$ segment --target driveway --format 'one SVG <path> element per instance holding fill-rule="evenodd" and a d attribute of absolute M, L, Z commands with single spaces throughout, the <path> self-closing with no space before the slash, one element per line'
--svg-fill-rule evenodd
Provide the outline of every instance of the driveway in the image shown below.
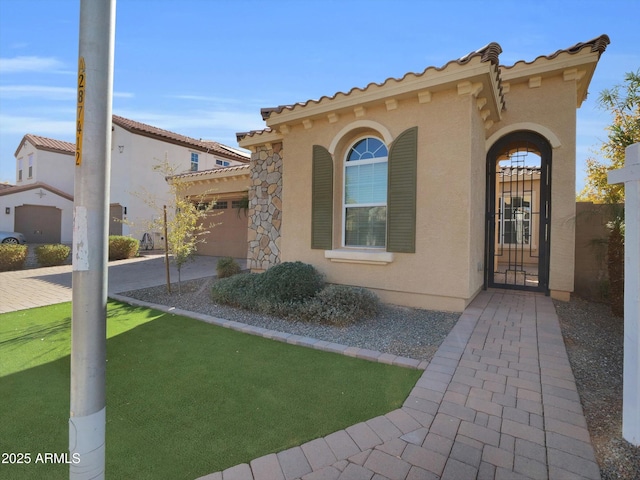
<path fill-rule="evenodd" d="M 0 272 L 0 313 L 25 309 L 70 301 L 72 300 L 72 265 L 42 268 L 6 272 Z M 118 293 L 165 284 L 167 279 L 163 253 L 155 253 L 132 259 L 110 262 L 108 266 L 108 294 Z M 215 275 L 218 257 L 199 256 L 182 267 L 182 280 L 188 280 L 207 277 Z M 175 266 L 170 261 L 170 274 L 172 283 L 177 282 L 178 275 Z M 242 268 L 244 263 L 240 261 Z"/>

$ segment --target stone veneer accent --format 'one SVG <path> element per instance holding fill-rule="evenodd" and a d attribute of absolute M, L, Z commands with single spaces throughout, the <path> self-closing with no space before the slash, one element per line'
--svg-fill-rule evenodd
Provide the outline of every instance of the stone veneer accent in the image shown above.
<path fill-rule="evenodd" d="M 282 218 L 282 177 L 283 155 L 282 142 L 257 147 L 256 151 L 251 155 L 251 183 L 248 194 L 249 201 L 248 262 L 249 268 L 253 271 L 262 271 L 280 263 L 280 230 Z"/>

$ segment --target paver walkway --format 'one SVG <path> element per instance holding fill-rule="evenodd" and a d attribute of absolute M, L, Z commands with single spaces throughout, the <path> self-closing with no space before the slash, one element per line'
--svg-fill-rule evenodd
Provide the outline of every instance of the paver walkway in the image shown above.
<path fill-rule="evenodd" d="M 599 472 L 553 303 L 547 296 L 519 292 L 491 290 L 481 292 L 464 312 L 429 364 L 402 407 L 389 413 L 290 449 L 204 476 L 199 480 L 333 480 L 506 479 L 600 479 Z M 0 313 L 71 300 L 71 266 L 0 273 Z M 109 264 L 109 294 L 163 284 L 165 263 L 159 255 Z M 332 350 L 332 344 L 322 345 L 303 338 L 295 338 L 222 320 L 230 327 L 284 341 Z M 214 274 L 217 258 L 199 257 L 197 261 L 186 265 L 182 279 L 199 278 Z M 374 358 L 376 352 L 355 352 L 345 347 L 342 353 Z M 386 361 L 383 354 L 376 360 Z"/>
<path fill-rule="evenodd" d="M 284 451 L 268 455 L 223 471 L 206 475 L 198 480 L 364 480 L 475 479 L 599 479 L 600 475 L 553 303 L 549 297 L 538 294 L 492 290 L 481 292 L 464 312 L 429 364 L 402 407 L 387 414 Z"/>

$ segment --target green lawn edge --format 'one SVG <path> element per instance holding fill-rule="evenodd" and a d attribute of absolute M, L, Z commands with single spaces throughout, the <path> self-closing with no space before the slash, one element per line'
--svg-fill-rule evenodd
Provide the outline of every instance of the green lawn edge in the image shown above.
<path fill-rule="evenodd" d="M 107 327 L 107 402 L 106 473 L 114 478 L 166 479 L 191 479 L 297 445 L 383 414 L 400 407 L 422 372 L 292 345 L 246 334 L 185 317 L 109 300 Z M 3 419 L 0 429 L 3 452 L 29 452 L 34 459 L 39 452 L 68 452 L 70 303 L 0 315 L 0 413 Z M 0 465 L 0 478 L 68 478 L 68 465 L 32 464 L 25 465 Z"/>

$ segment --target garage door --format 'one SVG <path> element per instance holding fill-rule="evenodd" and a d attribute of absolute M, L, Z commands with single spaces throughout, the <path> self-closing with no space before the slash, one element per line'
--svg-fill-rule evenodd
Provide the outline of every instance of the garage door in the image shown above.
<path fill-rule="evenodd" d="M 24 205 L 15 208 L 15 231 L 22 233 L 28 243 L 60 243 L 61 237 L 61 218 L 62 210 L 55 207 L 49 206 Z"/>
<path fill-rule="evenodd" d="M 236 258 L 246 258 L 248 250 L 247 242 L 248 224 L 248 220 L 245 212 L 237 208 L 237 204 L 238 200 L 226 199 L 224 200 L 218 200 L 214 210 L 208 218 L 205 223 L 209 224 L 213 222 L 216 225 L 210 229 L 210 233 L 205 236 L 207 242 L 198 244 L 198 254 L 202 255 L 217 256 L 228 256 Z"/>

